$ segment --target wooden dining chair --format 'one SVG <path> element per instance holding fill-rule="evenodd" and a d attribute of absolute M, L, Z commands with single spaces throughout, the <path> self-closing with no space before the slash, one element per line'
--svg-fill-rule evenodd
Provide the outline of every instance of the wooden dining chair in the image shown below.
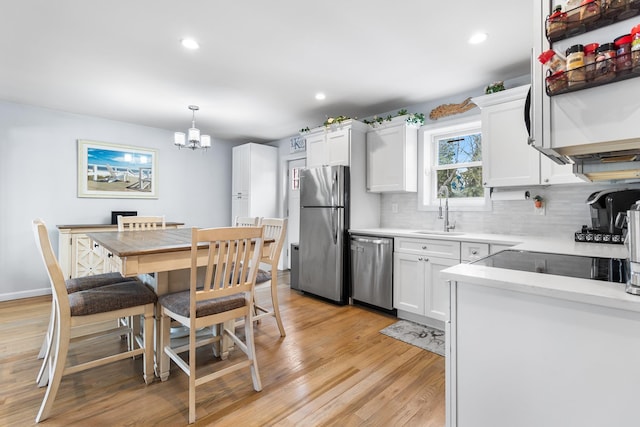
<path fill-rule="evenodd" d="M 142 354 L 143 358 L 143 377 L 146 384 L 153 382 L 153 319 L 156 296 L 152 290 L 139 281 L 128 281 L 80 290 L 72 293 L 68 293 L 62 270 L 53 251 L 45 224 L 42 220 L 36 218 L 33 222 L 33 231 L 50 280 L 53 299 L 53 324 L 52 343 L 49 353 L 46 357 L 46 365 L 49 381 L 42 403 L 36 418 L 36 423 L 45 420 L 49 415 L 63 376 Z M 94 332 L 84 332 L 79 327 L 95 324 L 102 324 L 107 321 L 131 316 L 144 316 L 144 337 L 136 337 L 137 348 L 105 357 L 100 357 L 87 362 L 67 365 L 67 356 L 70 344 L 100 337 L 108 335 L 120 335 L 130 332 L 120 327 Z"/>
<path fill-rule="evenodd" d="M 190 290 L 163 295 L 159 297 L 161 337 L 160 377 L 164 382 L 169 377 L 170 359 L 189 376 L 189 423 L 195 422 L 196 387 L 240 369 L 250 367 L 254 390 L 262 390 L 254 344 L 253 324 L 250 320 L 255 282 L 263 244 L 263 229 L 258 227 L 226 227 L 228 228 L 192 229 Z M 224 336 L 230 338 L 246 356 L 230 365 L 225 362 L 222 369 L 211 363 L 209 373 L 202 376 L 196 376 L 196 348 L 215 343 L 220 355 L 220 343 Z M 170 340 L 170 324 L 172 319 L 189 328 L 188 344 L 181 345 L 175 340 Z M 235 328 L 222 327 L 223 322 L 234 324 L 235 318 L 244 317 L 244 342 L 236 335 Z M 198 336 L 197 331 L 214 325 L 217 330 L 217 335 Z M 207 260 L 204 275 L 198 275 L 198 258 Z"/>
<path fill-rule="evenodd" d="M 137 279 L 132 277 L 124 277 L 117 272 L 106 273 L 83 277 L 69 279 L 65 280 L 65 285 L 68 294 L 123 282 L 132 281 L 137 281 Z M 38 355 L 38 359 L 44 359 L 36 379 L 37 384 L 42 387 L 48 384 L 48 369 L 49 355 L 51 351 L 53 339 L 55 322 L 55 297 L 52 301 L 52 306 L 49 324 L 40 351 Z"/>
<path fill-rule="evenodd" d="M 277 278 L 278 265 L 287 230 L 287 218 L 262 218 L 260 224 L 264 229 L 264 239 L 275 239 L 274 243 L 270 245 L 268 253 L 264 255 L 261 261 L 261 265 L 265 264 L 270 267 L 270 271 L 259 269 L 256 281 L 256 285 L 270 281 L 272 309 L 268 309 L 261 305 L 256 301 L 254 306 L 255 312 L 252 320 L 256 321 L 269 316 L 275 317 L 280 332 L 281 338 L 286 336 L 279 309 L 277 290 L 278 283 Z"/>
<path fill-rule="evenodd" d="M 233 226 L 238 227 L 257 227 L 259 224 L 260 218 L 258 217 L 243 217 L 237 216 L 234 218 L 234 222 Z"/>
<path fill-rule="evenodd" d="M 136 231 L 143 230 L 166 229 L 165 216 L 125 216 L 119 215 L 117 220 L 118 224 L 118 231 L 123 231 L 132 230 Z"/>

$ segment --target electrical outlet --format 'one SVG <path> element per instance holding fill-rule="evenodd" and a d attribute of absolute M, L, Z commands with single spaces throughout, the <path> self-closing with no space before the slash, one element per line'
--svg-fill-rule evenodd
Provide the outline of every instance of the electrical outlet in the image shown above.
<path fill-rule="evenodd" d="M 396 203 L 392 203 L 391 205 L 391 209 L 392 213 L 398 213 L 398 204 Z"/>

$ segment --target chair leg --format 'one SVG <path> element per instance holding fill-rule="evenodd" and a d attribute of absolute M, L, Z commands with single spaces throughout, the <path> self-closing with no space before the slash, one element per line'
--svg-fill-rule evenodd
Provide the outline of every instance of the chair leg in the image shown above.
<path fill-rule="evenodd" d="M 154 370 L 153 366 L 154 352 L 154 306 L 151 305 L 145 309 L 143 331 L 143 343 L 144 347 L 143 360 L 143 374 L 144 380 L 147 385 L 153 382 L 154 378 Z M 138 318 L 136 323 L 139 324 L 139 320 Z"/>
<path fill-rule="evenodd" d="M 285 337 L 286 335 L 280 314 L 278 301 L 277 288 L 278 283 L 277 280 L 277 270 L 274 268 L 272 268 L 271 289 L 271 293 L 273 310 L 277 323 L 280 333 L 281 337 Z"/>
<path fill-rule="evenodd" d="M 43 342 L 39 353 L 37 357 L 39 359 L 46 358 L 46 354 L 52 338 L 53 332 L 53 326 L 52 326 L 54 319 L 54 312 L 55 308 L 54 306 L 55 302 L 52 302 L 51 312 L 50 319 L 44 341 Z"/>
<path fill-rule="evenodd" d="M 170 345 L 170 330 L 171 318 L 163 313 L 162 309 L 160 309 L 160 337 L 159 354 L 156 354 L 156 359 L 160 358 L 158 363 L 159 367 L 158 375 L 162 381 L 166 381 L 168 379 L 170 368 L 170 358 L 165 352 L 165 347 Z"/>
<path fill-rule="evenodd" d="M 51 314 L 48 327 L 38 358 L 43 358 L 42 364 L 38 374 L 37 373 L 36 381 L 39 387 L 43 387 L 47 385 L 49 377 L 48 374 L 48 366 L 52 347 L 55 324 L 55 303 L 52 302 Z"/>
<path fill-rule="evenodd" d="M 196 402 L 196 332 L 195 328 L 190 328 L 189 347 L 189 371 L 188 375 L 189 389 L 189 424 L 194 424 L 196 417 L 196 410 L 195 406 Z M 192 327 L 194 323 L 192 320 Z"/>
<path fill-rule="evenodd" d="M 70 329 L 69 325 L 56 325 L 55 329 L 55 346 L 56 350 L 53 355 L 50 355 L 49 367 L 50 374 L 49 383 L 42 403 L 36 418 L 36 424 L 48 418 L 60 384 L 66 362 L 70 339 Z"/>
<path fill-rule="evenodd" d="M 245 317 L 245 340 L 247 348 L 247 357 L 251 360 L 252 364 L 250 365 L 253 384 L 255 391 L 261 391 L 262 389 L 255 349 L 254 338 L 253 323 L 250 318 L 250 313 L 247 313 Z"/>

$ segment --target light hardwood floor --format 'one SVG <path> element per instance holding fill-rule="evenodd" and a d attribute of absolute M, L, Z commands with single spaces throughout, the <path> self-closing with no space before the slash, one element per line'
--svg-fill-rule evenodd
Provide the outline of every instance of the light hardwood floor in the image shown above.
<path fill-rule="evenodd" d="M 282 273 L 279 289 L 280 305 L 287 336 L 281 339 L 274 319 L 264 319 L 255 329 L 258 361 L 264 390 L 258 393 L 253 390 L 248 370 L 228 375 L 219 383 L 210 383 L 197 388 L 197 425 L 234 426 L 280 425 L 285 426 L 445 426 L 444 358 L 380 334 L 379 330 L 393 323 L 397 319 L 356 306 L 336 306 L 289 289 L 287 273 Z M 187 425 L 187 377 L 174 365 L 168 381 L 145 386 L 142 378 L 141 359 L 124 361 L 64 377 L 50 417 L 41 426 L 178 426 Z M 50 297 L 39 297 L 0 303 L 0 426 L 32 425 L 45 390 L 36 386 L 35 379 L 40 363 L 36 358 L 48 322 Z M 124 344 L 117 337 L 104 343 L 91 345 L 88 350 L 73 352 L 71 357 L 81 359 L 90 351 L 108 351 Z M 264 286 L 256 291 L 260 301 L 269 300 L 268 291 Z M 202 362 L 211 350 L 204 348 L 198 355 Z"/>

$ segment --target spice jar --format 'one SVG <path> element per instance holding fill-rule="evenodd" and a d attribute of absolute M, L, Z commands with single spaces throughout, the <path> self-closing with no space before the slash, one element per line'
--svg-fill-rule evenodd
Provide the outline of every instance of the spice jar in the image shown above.
<path fill-rule="evenodd" d="M 639 24 L 632 28 L 631 33 L 632 40 L 631 47 L 631 52 L 633 72 L 640 73 L 640 24 Z"/>
<path fill-rule="evenodd" d="M 632 68 L 631 51 L 631 43 L 632 39 L 630 33 L 616 38 L 614 42 L 616 49 L 616 74 L 619 75 L 630 73 Z"/>
<path fill-rule="evenodd" d="M 568 86 L 574 88 L 584 85 L 586 81 L 585 69 L 584 68 L 584 46 L 580 44 L 571 46 L 567 49 L 566 53 L 567 67 L 566 65 L 567 73 Z"/>
<path fill-rule="evenodd" d="M 614 43 L 606 43 L 599 46 L 596 52 L 596 71 L 594 80 L 600 82 L 605 82 L 615 78 L 615 60 L 616 52 Z"/>
<path fill-rule="evenodd" d="M 593 80 L 595 76 L 595 72 L 596 68 L 595 64 L 596 58 L 596 51 L 599 45 L 598 43 L 592 43 L 584 46 L 584 61 L 585 67 L 586 81 L 589 82 Z"/>
<path fill-rule="evenodd" d="M 566 59 L 558 54 L 554 50 L 550 49 L 540 54 L 538 58 L 540 62 L 544 65 L 553 73 L 560 71 L 564 71 L 566 67 Z"/>
<path fill-rule="evenodd" d="M 556 94 L 566 89 L 567 87 L 567 76 L 565 72 L 561 70 L 553 74 L 546 79 L 548 92 L 551 95 Z"/>
<path fill-rule="evenodd" d="M 597 20 L 600 16 L 600 0 L 584 0 L 581 2 L 580 15 L 580 20 L 582 24 L 588 24 Z"/>
<path fill-rule="evenodd" d="M 567 0 L 565 10 L 566 8 L 567 22 L 567 29 L 572 29 L 577 27 L 580 23 L 580 13 L 581 9 L 580 5 L 582 0 Z"/>
<path fill-rule="evenodd" d="M 567 28 L 567 17 L 566 13 L 562 12 L 562 6 L 556 6 L 554 11 L 547 19 L 546 27 L 547 37 L 552 40 L 564 34 Z"/>
<path fill-rule="evenodd" d="M 611 15 L 612 17 L 616 17 L 620 14 L 626 9 L 629 0 L 607 0 L 607 8 L 606 12 L 607 16 Z"/>

